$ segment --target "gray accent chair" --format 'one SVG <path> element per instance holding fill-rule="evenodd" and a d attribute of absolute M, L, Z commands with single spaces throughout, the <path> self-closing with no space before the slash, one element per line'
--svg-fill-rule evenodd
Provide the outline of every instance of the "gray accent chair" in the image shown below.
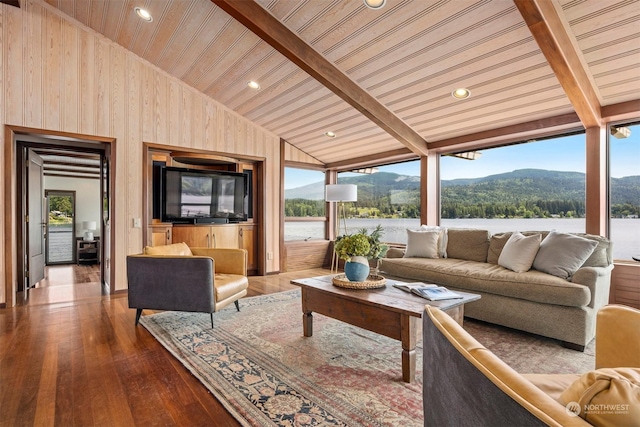
<path fill-rule="evenodd" d="M 213 328 L 213 313 L 232 303 L 239 309 L 238 300 L 246 295 L 248 286 L 247 269 L 247 251 L 243 249 L 219 248 L 190 248 L 184 243 L 154 247 L 145 247 L 145 253 L 127 256 L 127 274 L 129 290 L 128 300 L 130 308 L 136 308 L 136 326 L 144 309 L 210 313 Z"/>

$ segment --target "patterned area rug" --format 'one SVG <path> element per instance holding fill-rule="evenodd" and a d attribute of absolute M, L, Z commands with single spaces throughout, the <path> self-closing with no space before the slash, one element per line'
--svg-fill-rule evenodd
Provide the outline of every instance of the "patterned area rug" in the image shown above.
<path fill-rule="evenodd" d="M 299 289 L 265 296 L 242 299 L 240 313 L 232 306 L 214 314 L 214 326 L 211 330 L 209 315 L 200 313 L 165 312 L 141 317 L 141 324 L 215 395 L 241 424 L 249 426 L 298 426 L 302 425 L 329 426 L 422 426 L 422 349 L 419 343 L 416 383 L 408 384 L 401 382 L 401 343 L 314 313 L 314 337 L 304 338 L 302 330 L 302 316 Z M 593 366 L 593 349 L 580 353 L 560 347 L 557 342 L 477 322 L 466 321 L 465 326 L 481 342 L 521 372 L 584 372 Z"/>

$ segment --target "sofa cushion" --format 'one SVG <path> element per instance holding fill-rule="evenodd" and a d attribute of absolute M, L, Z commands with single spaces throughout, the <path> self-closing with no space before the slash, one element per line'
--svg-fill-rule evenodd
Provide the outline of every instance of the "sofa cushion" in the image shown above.
<path fill-rule="evenodd" d="M 637 425 L 640 418 L 640 368 L 603 368 L 585 373 L 560 395 L 560 402 L 592 425 L 601 427 L 610 426 L 626 426 Z"/>
<path fill-rule="evenodd" d="M 144 255 L 168 255 L 189 256 L 193 255 L 190 249 L 186 243 L 182 242 L 168 245 L 156 246 L 146 246 L 144 249 Z"/>
<path fill-rule="evenodd" d="M 490 236 L 488 230 L 472 229 L 459 229 L 449 228 L 447 231 L 447 257 L 463 260 L 482 262 L 486 262 Z"/>
<path fill-rule="evenodd" d="M 582 266 L 599 267 L 607 267 L 613 263 L 612 252 L 612 242 L 606 238 L 601 236 L 583 233 L 571 233 L 581 237 L 598 242 L 598 244 L 592 253 Z"/>
<path fill-rule="evenodd" d="M 514 272 L 497 265 L 451 258 L 441 259 L 413 258 L 397 258 L 391 259 L 383 258 L 380 263 L 380 270 L 391 276 L 438 284 L 457 289 L 470 292 L 488 293 L 548 304 L 576 307 L 586 306 L 591 301 L 591 295 L 587 286 L 576 284 L 554 276 L 534 270 L 523 273 Z"/>
<path fill-rule="evenodd" d="M 552 232 L 542 241 L 537 255 L 533 263 L 533 269 L 566 279 L 570 278 L 590 256 L 598 245 L 597 241 L 566 233 Z"/>
<path fill-rule="evenodd" d="M 487 258 L 487 262 L 493 264 L 498 264 L 498 260 L 501 253 L 506 243 L 511 236 L 512 232 L 506 232 L 504 233 L 495 234 L 491 236 L 488 251 Z"/>
<path fill-rule="evenodd" d="M 436 231 L 439 233 L 438 244 L 439 258 L 447 258 L 447 251 L 446 253 L 448 236 L 446 227 L 424 225 L 424 224 L 420 226 L 419 230 L 426 231 Z"/>
<path fill-rule="evenodd" d="M 540 246 L 541 239 L 541 235 L 538 234 L 530 236 L 525 236 L 518 232 L 514 232 L 507 241 L 498 259 L 498 265 L 519 273 L 528 271 L 532 265 Z"/>
<path fill-rule="evenodd" d="M 439 258 L 438 242 L 440 235 L 440 231 L 435 231 L 413 230 L 407 229 L 407 243 L 406 250 L 403 257 Z"/>

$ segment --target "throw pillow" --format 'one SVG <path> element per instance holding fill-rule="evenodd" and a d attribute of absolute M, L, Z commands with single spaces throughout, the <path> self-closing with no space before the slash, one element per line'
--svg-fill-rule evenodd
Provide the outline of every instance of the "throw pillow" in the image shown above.
<path fill-rule="evenodd" d="M 590 256 L 598 245 L 597 241 L 566 233 L 552 232 L 540 243 L 540 249 L 533 263 L 533 268 L 540 271 L 565 279 L 569 279 L 582 265 Z"/>
<path fill-rule="evenodd" d="M 447 258 L 452 258 L 486 263 L 490 238 L 490 234 L 488 230 L 476 229 L 463 229 L 449 228 L 447 231 L 447 248 L 446 250 Z"/>
<path fill-rule="evenodd" d="M 424 231 L 439 231 L 438 245 L 439 257 L 442 258 L 447 258 L 447 251 L 446 253 L 447 246 L 447 242 L 448 236 L 446 227 L 436 226 L 427 226 L 429 225 L 421 225 L 419 230 Z"/>
<path fill-rule="evenodd" d="M 412 257 L 431 258 L 439 258 L 438 247 L 439 231 L 429 231 L 411 230 L 407 229 L 407 244 L 404 256 L 406 258 Z"/>
<path fill-rule="evenodd" d="M 495 234 L 491 236 L 487 257 L 487 263 L 494 264 L 498 264 L 498 260 L 501 253 L 506 243 L 513 233 L 510 232 L 503 233 Z"/>
<path fill-rule="evenodd" d="M 635 425 L 640 419 L 640 368 L 602 368 L 585 373 L 560 395 L 559 401 L 578 416 L 592 425 L 601 427 Z"/>
<path fill-rule="evenodd" d="M 541 239 L 541 235 L 537 234 L 529 236 L 525 236 L 519 232 L 514 232 L 507 241 L 498 259 L 498 265 L 519 273 L 528 271 L 531 267 L 533 263 L 540 246 Z"/>
<path fill-rule="evenodd" d="M 193 255 L 190 249 L 186 243 L 182 242 L 168 245 L 156 246 L 146 246 L 144 250 L 144 255 L 168 255 L 189 256 Z"/>

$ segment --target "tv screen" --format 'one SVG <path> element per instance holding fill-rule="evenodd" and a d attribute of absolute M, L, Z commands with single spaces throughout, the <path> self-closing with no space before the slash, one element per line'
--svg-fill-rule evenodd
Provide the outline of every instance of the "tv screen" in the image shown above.
<path fill-rule="evenodd" d="M 211 219 L 215 218 L 226 219 L 230 222 L 242 221 L 247 219 L 246 204 L 246 176 L 240 173 L 214 171 L 169 167 L 163 168 L 162 191 L 163 220 L 170 222 L 198 222 L 197 220 Z"/>

